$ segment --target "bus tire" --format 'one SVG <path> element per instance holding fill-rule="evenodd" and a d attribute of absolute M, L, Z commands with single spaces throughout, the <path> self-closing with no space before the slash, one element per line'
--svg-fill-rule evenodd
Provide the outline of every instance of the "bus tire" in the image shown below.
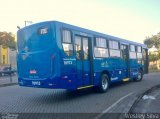
<path fill-rule="evenodd" d="M 138 77 L 134 79 L 136 80 L 133 80 L 137 82 L 142 80 L 143 78 L 143 70 L 141 69 L 139 69 L 138 73 Z"/>
<path fill-rule="evenodd" d="M 100 80 L 100 84 L 97 88 L 97 91 L 101 93 L 103 93 L 107 91 L 109 87 L 109 79 L 107 74 L 103 73 L 101 76 Z"/>

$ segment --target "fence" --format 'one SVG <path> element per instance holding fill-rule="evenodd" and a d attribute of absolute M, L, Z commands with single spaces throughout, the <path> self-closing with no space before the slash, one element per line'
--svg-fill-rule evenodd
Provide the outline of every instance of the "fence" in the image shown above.
<path fill-rule="evenodd" d="M 18 82 L 17 77 L 17 72 L 16 68 L 11 66 L 11 65 L 7 66 L 0 66 L 1 67 L 0 70 L 0 87 L 1 85 L 16 84 Z"/>

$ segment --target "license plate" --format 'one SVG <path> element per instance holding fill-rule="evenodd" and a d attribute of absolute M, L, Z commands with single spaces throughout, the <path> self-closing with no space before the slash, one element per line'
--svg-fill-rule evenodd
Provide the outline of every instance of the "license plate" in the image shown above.
<path fill-rule="evenodd" d="M 41 82 L 39 81 L 32 81 L 32 85 L 39 86 L 41 85 Z"/>

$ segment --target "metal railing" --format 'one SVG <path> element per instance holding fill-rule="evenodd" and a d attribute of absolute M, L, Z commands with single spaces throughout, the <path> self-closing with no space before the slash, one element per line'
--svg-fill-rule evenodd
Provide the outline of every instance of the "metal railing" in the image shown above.
<path fill-rule="evenodd" d="M 0 85 L 8 84 L 17 83 L 18 82 L 17 77 L 17 72 L 16 68 L 12 67 L 11 63 L 8 67 L 8 65 L 4 66 L 0 66 L 1 67 L 0 74 Z"/>

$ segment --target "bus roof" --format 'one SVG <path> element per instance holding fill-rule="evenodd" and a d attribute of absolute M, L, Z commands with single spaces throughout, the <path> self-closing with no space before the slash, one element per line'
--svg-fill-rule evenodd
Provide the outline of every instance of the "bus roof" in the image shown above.
<path fill-rule="evenodd" d="M 114 40 L 122 42 L 128 44 L 139 45 L 143 47 L 143 48 L 147 48 L 147 45 L 140 43 L 139 43 L 132 41 L 121 38 L 120 38 L 110 35 L 98 32 L 84 28 L 83 28 L 69 24 L 58 21 L 46 21 L 38 23 L 31 25 L 27 26 L 19 30 L 23 30 L 33 26 L 34 25 L 36 25 L 50 22 L 53 23 L 61 25 L 65 28 L 65 27 L 69 29 L 78 31 L 83 32 L 89 34 L 91 34 L 97 36 L 106 38 L 110 40 Z"/>

